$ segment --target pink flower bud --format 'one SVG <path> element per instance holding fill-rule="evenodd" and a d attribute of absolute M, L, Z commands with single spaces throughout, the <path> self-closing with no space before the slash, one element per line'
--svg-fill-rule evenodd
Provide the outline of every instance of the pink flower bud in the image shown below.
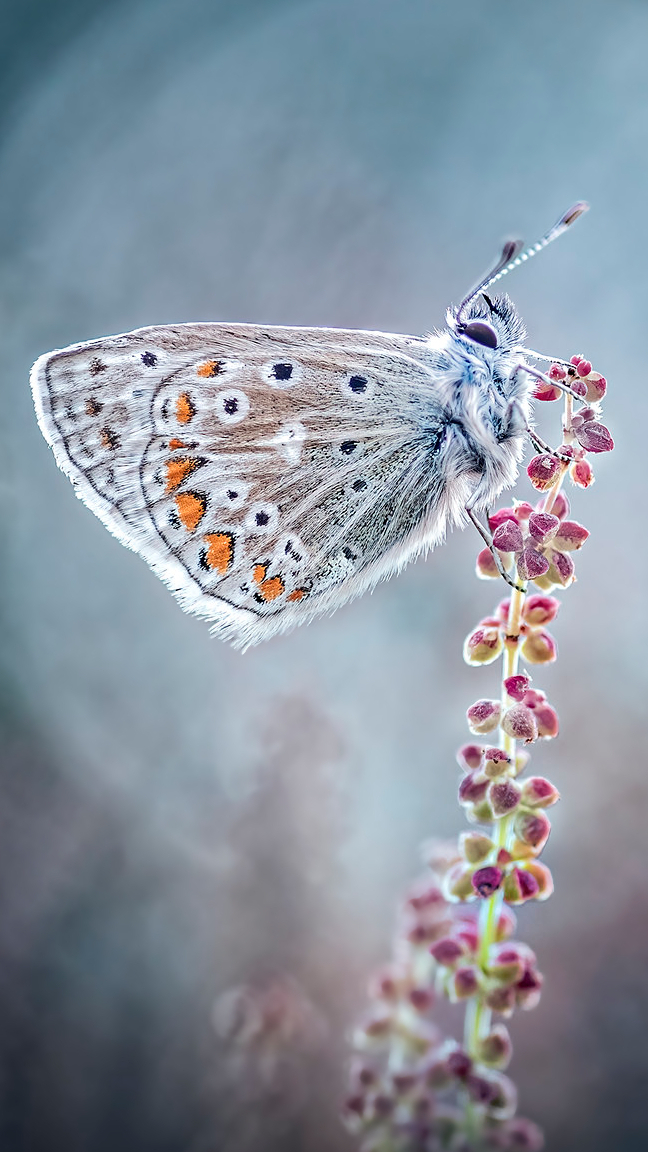
<path fill-rule="evenodd" d="M 517 807 L 520 801 L 521 795 L 521 790 L 519 785 L 511 780 L 495 781 L 490 786 L 488 794 L 488 798 L 494 813 L 496 817 L 501 817 L 507 815 Z"/>
<path fill-rule="evenodd" d="M 534 876 L 516 866 L 507 876 L 504 882 L 504 899 L 508 904 L 519 905 L 536 896 L 538 892 L 538 885 Z"/>
<path fill-rule="evenodd" d="M 532 965 L 528 965 L 522 977 L 515 987 L 515 992 L 517 1005 L 524 1010 L 531 1010 L 536 1007 L 539 1002 L 543 983 L 543 977 Z"/>
<path fill-rule="evenodd" d="M 475 895 L 472 882 L 472 870 L 462 864 L 456 865 L 447 872 L 443 879 L 443 889 L 444 895 L 449 902 L 454 903 L 467 900 Z"/>
<path fill-rule="evenodd" d="M 532 393 L 534 399 L 541 401 L 554 401 L 560 398 L 562 394 L 561 390 L 543 381 L 538 381 L 535 386 Z"/>
<path fill-rule="evenodd" d="M 517 510 L 511 507 L 507 507 L 497 510 L 488 516 L 488 520 L 489 526 L 492 533 L 501 525 L 507 521 L 517 523 L 518 519 Z"/>
<path fill-rule="evenodd" d="M 526 779 L 522 785 L 522 794 L 521 801 L 524 806 L 529 808 L 548 807 L 559 801 L 560 794 L 553 784 L 546 778 L 535 776 Z"/>
<path fill-rule="evenodd" d="M 543 629 L 530 632 L 524 639 L 520 651 L 522 658 L 530 664 L 542 664 L 555 661 L 557 657 L 557 645 L 550 633 Z"/>
<path fill-rule="evenodd" d="M 463 656 L 466 662 L 473 665 L 488 664 L 494 662 L 501 653 L 503 645 L 499 628 L 486 628 L 480 627 L 468 636 L 464 644 Z"/>
<path fill-rule="evenodd" d="M 523 537 L 522 532 L 517 522 L 510 519 L 507 519 L 496 528 L 493 534 L 493 544 L 500 551 L 507 553 L 515 552 L 519 550 L 523 547 Z"/>
<path fill-rule="evenodd" d="M 479 981 L 477 972 L 474 967 L 464 967 L 456 970 L 454 974 L 452 985 L 452 1000 L 457 1001 L 463 1000 L 473 997 L 479 990 Z"/>
<path fill-rule="evenodd" d="M 515 931 L 516 923 L 515 914 L 508 908 L 502 907 L 497 921 L 495 933 L 495 942 L 508 941 Z"/>
<path fill-rule="evenodd" d="M 541 491 L 546 491 L 551 488 L 559 473 L 561 468 L 560 461 L 552 455 L 546 454 L 533 456 L 527 467 L 527 473 L 532 484 L 535 489 Z"/>
<path fill-rule="evenodd" d="M 544 703 L 534 708 L 534 713 L 538 730 L 538 736 L 545 739 L 554 738 L 559 734 L 559 719 L 555 710 L 548 703 Z"/>
<path fill-rule="evenodd" d="M 544 1137 L 540 1128 L 530 1120 L 523 1117 L 513 1117 L 505 1122 L 499 1133 L 499 1142 L 500 1148 L 514 1152 L 541 1152 L 545 1145 Z"/>
<path fill-rule="evenodd" d="M 515 1115 L 517 1104 L 517 1090 L 512 1081 L 501 1072 L 493 1071 L 486 1075 L 491 1085 L 490 1101 L 487 1106 L 488 1115 L 497 1120 L 507 1120 Z"/>
<path fill-rule="evenodd" d="M 581 427 L 584 422 L 592 421 L 596 420 L 597 412 L 592 406 L 586 405 L 577 410 L 572 417 L 572 428 Z"/>
<path fill-rule="evenodd" d="M 438 964 L 447 967 L 453 967 L 461 957 L 465 956 L 465 949 L 458 940 L 453 937 L 444 937 L 433 945 L 430 949 L 432 955 Z"/>
<path fill-rule="evenodd" d="M 586 358 L 581 354 L 575 354 L 570 357 L 570 363 L 575 367 L 582 361 Z"/>
<path fill-rule="evenodd" d="M 551 823 L 542 810 L 531 812 L 521 812 L 516 815 L 515 822 L 515 833 L 524 844 L 538 851 L 543 849 L 549 837 L 551 829 Z"/>
<path fill-rule="evenodd" d="M 590 362 L 584 359 L 581 359 L 576 366 L 576 370 L 579 377 L 584 378 L 590 374 L 592 370 L 592 366 Z"/>
<path fill-rule="evenodd" d="M 493 1010 L 507 1017 L 513 1014 L 514 1009 L 516 1002 L 516 989 L 513 987 L 501 986 L 493 988 L 487 992 L 485 999 L 486 1005 Z"/>
<path fill-rule="evenodd" d="M 461 1049 L 458 1047 L 447 1056 L 447 1063 L 448 1069 L 451 1075 L 458 1079 L 463 1080 L 469 1075 L 472 1069 L 473 1063 L 472 1059 Z"/>
<path fill-rule="evenodd" d="M 551 508 L 552 514 L 556 516 L 560 519 L 564 519 L 569 514 L 570 508 L 569 501 L 566 495 L 561 490 L 554 498 Z"/>
<path fill-rule="evenodd" d="M 554 888 L 552 875 L 548 867 L 537 860 L 532 860 L 525 863 L 526 875 L 532 877 L 537 887 L 536 894 L 536 898 L 541 901 L 547 899 L 552 895 Z"/>
<path fill-rule="evenodd" d="M 409 991 L 408 996 L 409 1001 L 414 1009 L 421 1013 L 427 1013 L 434 1004 L 434 992 L 429 988 L 414 988 Z"/>
<path fill-rule="evenodd" d="M 488 976 L 506 985 L 517 983 L 521 979 L 528 961 L 528 957 L 520 951 L 519 947 L 507 945 L 496 950 L 488 965 Z"/>
<path fill-rule="evenodd" d="M 543 544 L 556 535 L 560 525 L 560 521 L 558 517 L 550 513 L 542 512 L 535 512 L 530 516 L 528 524 L 530 535 L 536 543 Z"/>
<path fill-rule="evenodd" d="M 499 868 L 492 866 L 486 866 L 473 873 L 472 880 L 472 886 L 475 892 L 483 898 L 488 898 L 496 892 L 501 885 L 503 878 L 503 873 Z"/>
<path fill-rule="evenodd" d="M 568 520 L 563 520 L 552 542 L 554 547 L 561 551 L 570 551 L 580 549 L 589 536 L 589 532 L 585 527 L 574 521 Z"/>
<path fill-rule="evenodd" d="M 507 1030 L 503 1025 L 499 1024 L 491 1028 L 489 1033 L 479 1041 L 477 1052 L 477 1059 L 488 1067 L 499 1068 L 505 1068 L 510 1061 L 512 1054 L 512 1044 Z"/>
<path fill-rule="evenodd" d="M 606 378 L 595 372 L 591 372 L 586 381 L 587 389 L 586 399 L 591 403 L 599 403 L 603 398 L 607 390 L 607 383 Z"/>
<path fill-rule="evenodd" d="M 461 780 L 458 796 L 460 804 L 473 804 L 478 803 L 485 798 L 486 792 L 489 785 L 488 778 L 478 776 L 477 773 L 469 773 Z"/>
<path fill-rule="evenodd" d="M 516 501 L 514 510 L 517 517 L 520 522 L 524 522 L 527 521 L 534 510 L 533 506 L 529 503 L 525 501 Z"/>
<path fill-rule="evenodd" d="M 569 586 L 574 580 L 575 565 L 569 553 L 552 549 L 549 553 L 549 562 L 547 574 L 549 579 L 555 584 L 565 587 Z"/>
<path fill-rule="evenodd" d="M 493 850 L 494 845 L 490 837 L 482 833 L 476 832 L 462 832 L 459 839 L 460 847 L 465 858 L 468 862 L 474 865 L 480 863 L 488 857 Z"/>
<path fill-rule="evenodd" d="M 549 369 L 547 374 L 550 379 L 562 382 L 566 379 L 567 373 L 563 365 L 554 362 Z"/>
<path fill-rule="evenodd" d="M 539 594 L 533 594 L 528 596 L 523 607 L 522 612 L 523 619 L 528 623 L 534 626 L 544 625 L 551 622 L 557 615 L 560 605 L 560 601 L 553 597 Z"/>
<path fill-rule="evenodd" d="M 578 397 L 583 398 L 587 395 L 587 386 L 584 380 L 577 376 L 570 379 L 570 386 L 572 390 Z"/>
<path fill-rule="evenodd" d="M 513 699 L 517 702 L 521 702 L 523 697 L 529 686 L 530 682 L 528 677 L 520 674 L 508 677 L 504 682 L 504 688 L 509 697 Z"/>
<path fill-rule="evenodd" d="M 582 488 L 587 489 L 594 481 L 594 477 L 593 470 L 590 463 L 584 457 L 576 460 L 570 465 L 569 473 L 573 483 Z"/>
<path fill-rule="evenodd" d="M 534 580 L 538 577 L 548 572 L 550 566 L 548 561 L 544 555 L 532 547 L 526 547 L 519 554 L 517 558 L 517 569 L 520 579 L 525 580 Z"/>
<path fill-rule="evenodd" d="M 537 725 L 532 711 L 522 704 L 515 704 L 506 710 L 502 718 L 501 725 L 506 734 L 517 740 L 522 740 L 526 743 L 531 742 L 537 738 Z"/>
<path fill-rule="evenodd" d="M 484 734 L 492 731 L 498 726 L 501 709 L 499 701 L 483 699 L 478 701 L 469 708 L 466 713 L 469 729 L 475 734 Z"/>
<path fill-rule="evenodd" d="M 457 761 L 464 771 L 470 772 L 478 769 L 481 764 L 484 748 L 475 744 L 466 744 L 459 749 L 457 753 Z"/>
<path fill-rule="evenodd" d="M 494 556 L 489 548 L 485 548 L 478 554 L 476 562 L 476 573 L 479 579 L 499 579 L 500 575 Z"/>
<path fill-rule="evenodd" d="M 483 767 L 484 774 L 490 779 L 495 779 L 509 773 L 512 766 L 512 762 L 510 757 L 504 750 L 495 747 L 485 749 Z"/>
<path fill-rule="evenodd" d="M 600 453 L 610 451 L 614 448 L 614 442 L 607 428 L 602 424 L 596 421 L 588 421 L 581 426 L 575 429 L 576 438 L 581 446 L 587 451 L 594 453 Z"/>

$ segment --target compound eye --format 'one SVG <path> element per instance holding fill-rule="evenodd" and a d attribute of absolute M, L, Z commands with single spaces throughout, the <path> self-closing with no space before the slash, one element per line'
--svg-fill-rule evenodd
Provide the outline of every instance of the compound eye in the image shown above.
<path fill-rule="evenodd" d="M 494 328 L 486 322 L 481 320 L 474 320 L 461 327 L 460 333 L 477 343 L 489 348 L 494 349 L 498 348 L 498 337 Z"/>

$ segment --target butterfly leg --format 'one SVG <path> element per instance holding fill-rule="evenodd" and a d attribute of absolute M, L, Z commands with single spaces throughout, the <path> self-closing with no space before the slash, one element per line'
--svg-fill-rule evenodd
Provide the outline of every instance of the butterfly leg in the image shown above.
<path fill-rule="evenodd" d="M 497 569 L 501 576 L 510 587 L 521 592 L 526 592 L 526 585 L 521 585 L 516 583 L 505 568 L 500 555 L 493 543 L 492 535 L 484 526 L 475 513 L 470 503 L 464 508 L 469 518 L 486 544 L 494 559 Z"/>
<path fill-rule="evenodd" d="M 523 429 L 537 452 L 551 455 L 565 463 L 569 462 L 572 458 L 562 455 L 559 450 L 554 449 L 542 439 L 528 423 L 525 418 L 518 398 L 513 398 L 508 405 L 505 418 L 506 422 L 510 423 L 514 412 L 518 412 L 522 420 Z"/>

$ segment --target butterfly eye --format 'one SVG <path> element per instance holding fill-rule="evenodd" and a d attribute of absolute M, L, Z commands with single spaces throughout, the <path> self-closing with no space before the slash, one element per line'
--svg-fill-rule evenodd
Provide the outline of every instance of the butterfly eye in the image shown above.
<path fill-rule="evenodd" d="M 494 349 L 498 348 L 498 337 L 494 328 L 486 322 L 481 320 L 476 320 L 459 326 L 459 333 L 465 336 L 477 343 L 489 348 Z"/>

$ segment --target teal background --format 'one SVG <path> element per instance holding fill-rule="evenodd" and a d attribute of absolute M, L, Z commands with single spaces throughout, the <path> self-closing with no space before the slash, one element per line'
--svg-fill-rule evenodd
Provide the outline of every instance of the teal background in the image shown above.
<path fill-rule="evenodd" d="M 422 331 L 439 324 L 512 232 L 533 241 L 574 200 L 587 197 L 593 209 L 565 239 L 507 281 L 535 348 L 561 355 L 584 351 L 611 383 L 605 418 L 617 440 L 616 454 L 596 461 L 597 485 L 573 498 L 572 513 L 593 531 L 555 627 L 561 659 L 535 676 L 562 714 L 561 738 L 534 758 L 563 792 L 546 858 L 555 873 L 556 895 L 520 914 L 520 935 L 534 946 L 547 981 L 541 1008 L 512 1022 L 521 1110 L 546 1126 L 551 1152 L 645 1149 L 648 1058 L 645 717 L 646 685 L 646 293 L 648 138 L 648 6 L 641 0 L 434 3 L 430 0 L 95 0 L 5 1 L 0 6 L 1 588 L 2 773 L 0 795 L 0 1144 L 11 1152 L 113 1152 L 337 1152 L 352 1146 L 335 1115 L 344 1084 L 345 1030 L 364 1007 L 366 974 L 389 955 L 397 895 L 419 868 L 419 842 L 461 829 L 454 750 L 465 739 L 464 708 L 495 689 L 495 672 L 470 670 L 460 660 L 463 637 L 501 594 L 472 576 L 477 540 L 468 532 L 336 615 L 240 656 L 181 611 L 163 585 L 78 502 L 38 432 L 28 388 L 29 364 L 46 349 L 146 324 L 205 319 Z M 326 1038 L 293 1052 L 271 1091 L 234 1072 L 210 1021 L 214 1001 L 227 987 L 288 972 L 297 980 L 326 1024 Z M 552 435 L 553 410 L 539 414 L 541 431 Z"/>

